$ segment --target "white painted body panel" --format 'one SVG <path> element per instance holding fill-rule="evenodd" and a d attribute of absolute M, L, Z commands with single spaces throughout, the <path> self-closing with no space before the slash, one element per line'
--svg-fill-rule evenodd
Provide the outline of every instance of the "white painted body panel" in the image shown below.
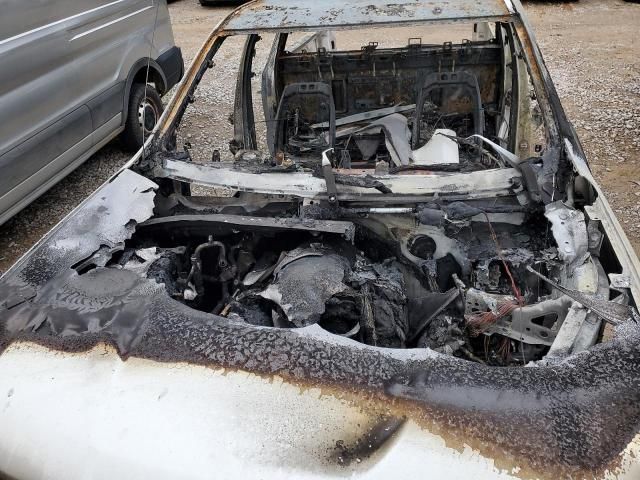
<path fill-rule="evenodd" d="M 404 425 L 398 434 L 370 458 L 345 467 L 330 459 L 336 440 L 349 441 L 367 430 L 375 418 L 360 406 L 316 388 L 303 389 L 276 378 L 272 380 L 241 372 L 231 372 L 184 364 L 165 364 L 133 358 L 123 362 L 109 347 L 98 347 L 87 353 L 65 354 L 28 344 L 17 344 L 8 348 L 0 358 L 0 470 L 18 479 L 164 479 L 291 478 L 304 479 L 349 477 L 367 479 L 409 478 L 486 479 L 516 478 L 495 467 L 493 462 L 467 447 L 459 451 L 447 446 L 443 438 L 428 432 L 411 421 Z"/>
<path fill-rule="evenodd" d="M 234 372 L 184 364 L 165 364 L 133 358 L 123 362 L 110 347 L 98 347 L 87 353 L 65 354 L 28 344 L 17 344 L 8 348 L 0 358 L 0 470 L 18 479 L 173 479 L 292 478 L 301 479 L 334 478 L 385 479 L 400 478 L 426 478 L 456 480 L 506 479 L 519 477 L 496 467 L 493 461 L 466 446 L 459 450 L 448 446 L 444 439 L 425 430 L 412 421 L 407 422 L 396 436 L 371 457 L 344 468 L 329 458 L 336 441 L 352 439 L 368 429 L 374 419 L 362 407 L 315 388 L 301 388 L 276 378 L 272 380 L 243 372 Z M 613 478 L 640 479 L 640 466 L 632 460 L 640 451 L 640 443 L 637 438 L 624 453 L 625 474 Z"/>

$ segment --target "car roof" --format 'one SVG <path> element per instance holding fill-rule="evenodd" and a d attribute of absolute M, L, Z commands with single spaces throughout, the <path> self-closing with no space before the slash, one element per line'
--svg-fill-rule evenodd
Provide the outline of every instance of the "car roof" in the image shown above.
<path fill-rule="evenodd" d="M 486 21 L 509 21 L 515 14 L 515 9 L 510 0 L 437 0 L 433 1 L 413 0 L 395 0 L 391 2 L 372 0 L 256 0 L 239 8 L 228 17 L 224 30 L 230 34 L 240 34 L 264 31 L 273 31 L 288 32 L 298 30 L 306 31 L 363 28 L 418 24 L 428 22 L 448 23 L 467 20 Z"/>

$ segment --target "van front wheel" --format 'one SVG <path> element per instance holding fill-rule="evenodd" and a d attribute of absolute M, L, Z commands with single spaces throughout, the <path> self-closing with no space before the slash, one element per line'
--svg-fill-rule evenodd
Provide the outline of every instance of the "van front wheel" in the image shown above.
<path fill-rule="evenodd" d="M 143 139 L 145 140 L 150 136 L 162 113 L 164 108 L 159 94 L 153 86 L 140 83 L 134 83 L 131 88 L 129 100 L 127 120 L 125 125 L 125 129 L 122 135 L 122 141 L 126 149 L 132 151 L 137 151 L 143 144 Z"/>

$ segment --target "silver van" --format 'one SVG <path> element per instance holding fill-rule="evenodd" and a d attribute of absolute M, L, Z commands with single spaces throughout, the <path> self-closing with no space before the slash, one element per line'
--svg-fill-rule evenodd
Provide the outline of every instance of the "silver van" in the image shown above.
<path fill-rule="evenodd" d="M 42 194 L 116 136 L 121 135 L 125 147 L 134 151 L 141 146 L 143 135 L 150 134 L 163 109 L 160 97 L 181 79 L 184 67 L 181 51 L 175 46 L 166 0 L 0 0 L 0 225 Z"/>

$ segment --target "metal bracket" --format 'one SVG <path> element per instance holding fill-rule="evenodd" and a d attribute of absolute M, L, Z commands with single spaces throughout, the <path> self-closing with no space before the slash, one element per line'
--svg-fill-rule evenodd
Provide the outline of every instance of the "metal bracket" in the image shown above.
<path fill-rule="evenodd" d="M 592 255 L 599 256 L 602 246 L 604 239 L 604 235 L 600 229 L 601 223 L 598 219 L 589 221 L 587 226 L 588 246 L 589 251 Z"/>
<path fill-rule="evenodd" d="M 598 315 L 604 320 L 616 326 L 631 320 L 631 321 L 640 322 L 640 315 L 633 307 L 612 301 L 603 300 L 595 296 L 585 294 L 579 291 L 569 289 L 558 284 L 528 266 L 527 270 L 540 278 L 558 290 L 571 298 L 585 307 L 590 309 Z"/>
<path fill-rule="evenodd" d="M 335 176 L 334 174 L 331 160 L 329 158 L 329 153 L 334 154 L 334 148 L 325 150 L 322 154 L 322 172 L 326 183 L 328 199 L 329 204 L 335 207 L 338 207 L 338 197 Z"/>

